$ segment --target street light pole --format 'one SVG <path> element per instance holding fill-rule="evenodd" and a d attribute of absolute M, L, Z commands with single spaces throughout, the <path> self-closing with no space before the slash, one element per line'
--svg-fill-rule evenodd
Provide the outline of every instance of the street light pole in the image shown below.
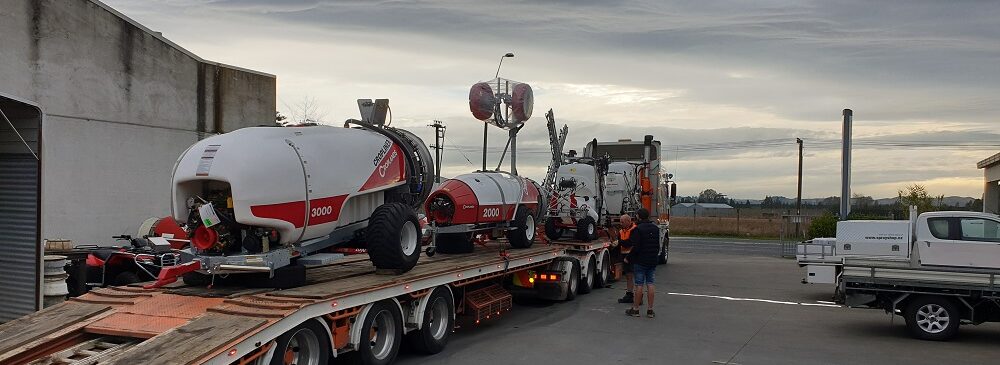
<path fill-rule="evenodd" d="M 488 127 L 484 122 L 483 143 L 482 170 L 483 171 L 487 171 L 487 158 L 488 136 Z M 513 57 L 515 56 L 512 52 L 508 52 L 500 58 L 497 69 L 495 77 L 497 80 L 497 90 L 499 93 L 499 74 L 502 64 L 504 58 Z M 495 119 L 499 116 L 495 114 Z M 496 111 L 498 114 L 499 110 Z"/>

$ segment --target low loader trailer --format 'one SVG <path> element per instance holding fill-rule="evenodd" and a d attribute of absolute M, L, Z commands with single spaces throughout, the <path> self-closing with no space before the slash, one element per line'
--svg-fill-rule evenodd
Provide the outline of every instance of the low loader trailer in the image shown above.
<path fill-rule="evenodd" d="M 366 255 L 352 255 L 329 264 L 307 268 L 307 285 L 284 290 L 221 286 L 191 286 L 177 282 L 154 290 L 135 285 L 103 288 L 24 317 L 0 325 L 0 364 L 326 364 L 330 359 L 347 357 L 364 364 L 390 364 L 396 359 L 402 341 L 408 341 L 412 349 L 430 355 L 441 351 L 459 322 L 473 325 L 496 319 L 512 308 L 512 295 L 529 294 L 545 299 L 569 300 L 603 286 L 618 276 L 610 251 L 611 242 L 605 237 L 591 242 L 553 241 L 518 250 L 505 250 L 509 243 L 493 240 L 478 243 L 471 254 L 437 255 L 419 261 L 413 269 L 400 275 L 387 275 L 375 269 Z"/>

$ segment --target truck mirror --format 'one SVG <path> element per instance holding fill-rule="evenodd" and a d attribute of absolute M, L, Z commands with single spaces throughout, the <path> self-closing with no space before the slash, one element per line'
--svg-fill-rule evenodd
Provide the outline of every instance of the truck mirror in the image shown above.
<path fill-rule="evenodd" d="M 670 201 L 672 206 L 675 201 L 676 201 L 677 192 L 677 188 L 676 183 L 671 183 L 670 188 Z"/>

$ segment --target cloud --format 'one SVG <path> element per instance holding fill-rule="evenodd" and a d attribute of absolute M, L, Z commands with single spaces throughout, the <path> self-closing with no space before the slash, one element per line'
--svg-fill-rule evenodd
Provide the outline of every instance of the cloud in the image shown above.
<path fill-rule="evenodd" d="M 540 178 L 548 158 L 543 111 L 553 107 L 560 124 L 570 124 L 570 147 L 580 150 L 589 139 L 641 138 L 648 133 L 663 141 L 668 165 L 689 189 L 714 188 L 734 196 L 752 198 L 794 191 L 795 138 L 806 139 L 806 196 L 826 196 L 838 194 L 840 113 L 846 107 L 855 111 L 855 136 L 858 141 L 974 141 L 983 145 L 1000 140 L 995 132 L 1000 112 L 1000 73 L 995 72 L 1000 53 L 999 3 L 986 1 L 840 2 L 776 0 L 749 2 L 671 1 L 557 1 L 475 2 L 452 0 L 427 0 L 416 2 L 213 0 L 107 0 L 113 6 L 203 57 L 277 74 L 280 101 L 290 105 L 309 95 L 323 104 L 332 124 L 356 115 L 356 98 L 389 97 L 396 122 L 431 140 L 428 123 L 436 118 L 449 124 L 445 171 L 456 172 L 480 167 L 481 124 L 467 115 L 467 91 L 472 82 L 492 78 L 500 54 L 512 50 L 517 56 L 503 63 L 502 76 L 531 83 L 536 91 L 536 114 L 520 136 L 519 171 Z M 946 193 L 978 196 L 981 189 L 974 163 L 996 151 L 988 147 L 931 150 L 867 145 L 855 149 L 854 188 L 874 196 L 894 196 L 897 183 L 932 182 Z M 788 141 L 765 148 L 717 150 L 685 150 L 677 146 L 773 139 Z M 489 132 L 493 167 L 507 136 L 499 130 Z"/>

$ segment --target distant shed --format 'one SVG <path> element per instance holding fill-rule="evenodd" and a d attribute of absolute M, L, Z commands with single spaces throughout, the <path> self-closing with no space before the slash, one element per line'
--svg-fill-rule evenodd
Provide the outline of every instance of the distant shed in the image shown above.
<path fill-rule="evenodd" d="M 735 216 L 736 213 L 734 207 L 727 204 L 717 203 L 679 203 L 671 207 L 671 216 L 678 217 L 726 217 Z"/>
<path fill-rule="evenodd" d="M 984 212 L 997 214 L 1000 213 L 1000 153 L 998 153 L 977 163 L 977 168 L 984 169 L 984 181 L 983 210 Z"/>

